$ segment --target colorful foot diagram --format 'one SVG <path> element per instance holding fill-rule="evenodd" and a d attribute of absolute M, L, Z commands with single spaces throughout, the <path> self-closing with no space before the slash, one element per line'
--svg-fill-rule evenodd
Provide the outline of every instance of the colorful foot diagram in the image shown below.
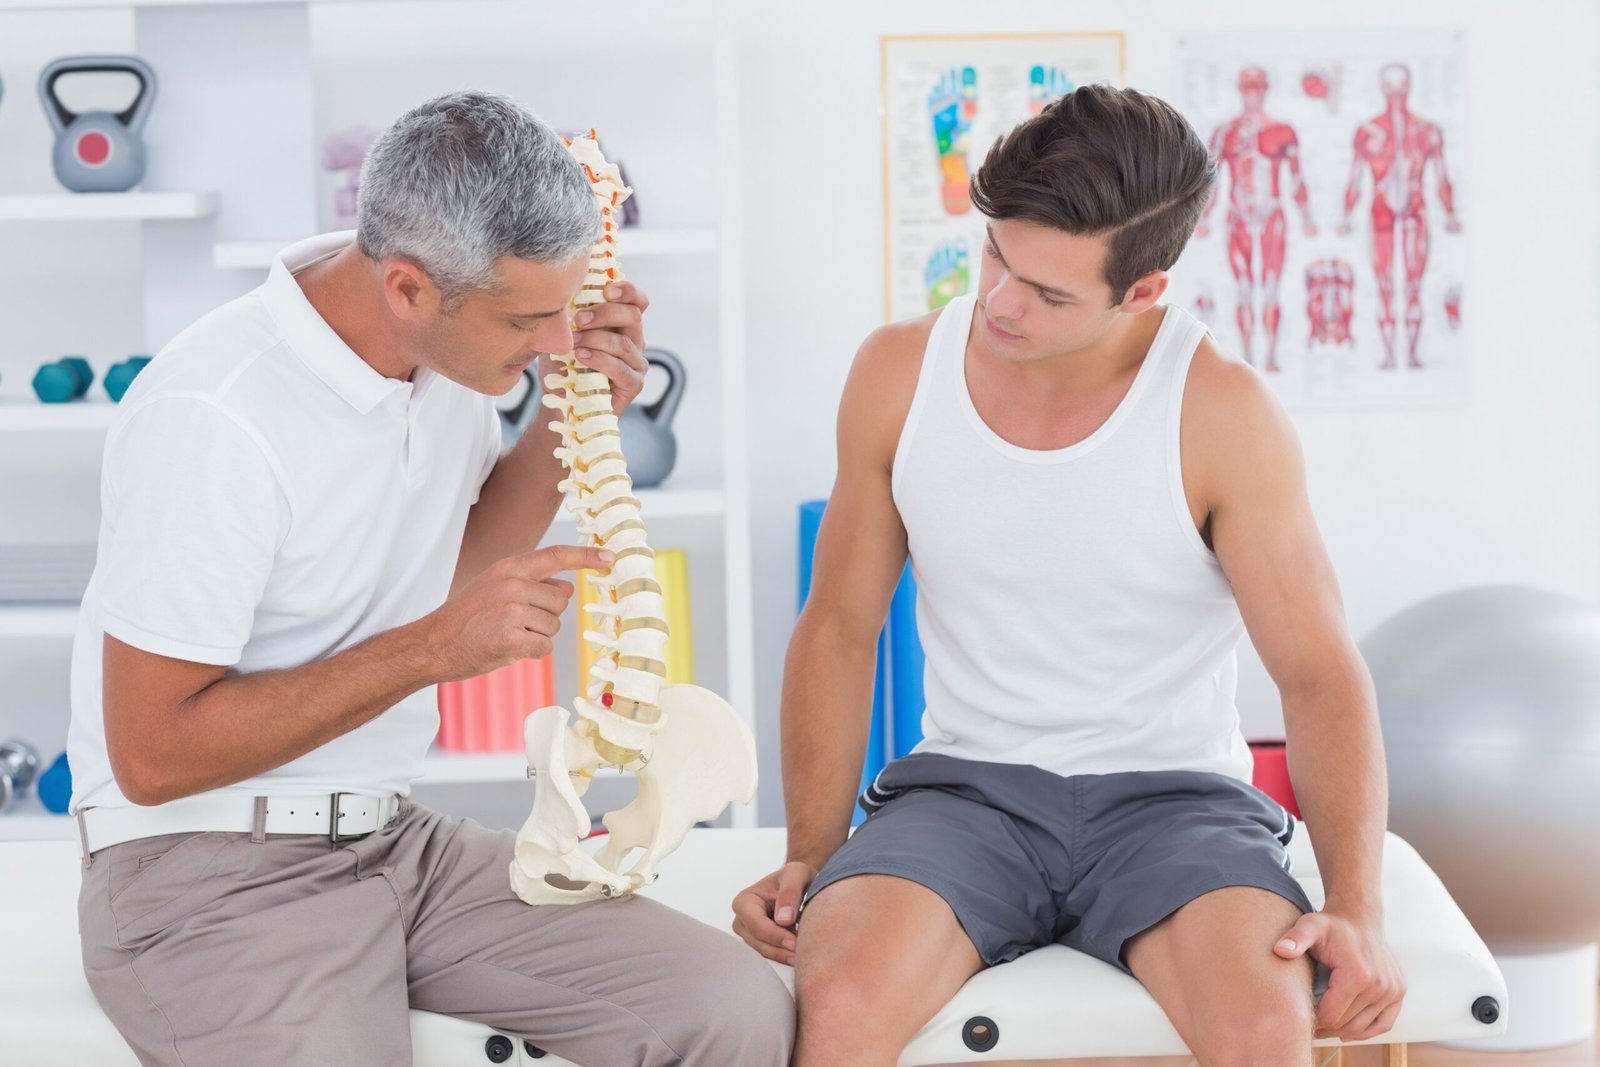
<path fill-rule="evenodd" d="M 1029 96 L 1029 116 L 1037 116 L 1046 106 L 1077 88 L 1074 81 L 1061 69 L 1053 66 L 1035 65 L 1030 69 Z"/>
<path fill-rule="evenodd" d="M 957 69 L 953 68 L 939 80 L 929 94 L 928 103 L 935 138 L 942 181 L 941 196 L 945 210 L 952 215 L 960 215 L 970 211 L 968 156 L 971 124 L 977 112 L 977 72 L 972 66 Z"/>
<path fill-rule="evenodd" d="M 966 241 L 963 237 L 938 244 L 930 255 L 925 267 L 925 283 L 927 306 L 930 311 L 942 308 L 956 297 L 965 294 L 970 286 L 969 254 Z"/>

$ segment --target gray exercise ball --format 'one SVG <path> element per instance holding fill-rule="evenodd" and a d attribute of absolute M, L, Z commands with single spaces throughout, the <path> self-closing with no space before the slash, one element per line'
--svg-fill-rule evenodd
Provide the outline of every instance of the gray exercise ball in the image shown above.
<path fill-rule="evenodd" d="M 1577 599 L 1543 590 L 1510 586 L 1471 588 L 1437 596 L 1403 610 L 1370 633 L 1361 645 L 1377 689 L 1391 794 L 1390 827 L 1416 848 L 1442 880 L 1495 954 L 1530 955 L 1573 949 L 1600 939 L 1600 717 L 1600 611 Z"/>

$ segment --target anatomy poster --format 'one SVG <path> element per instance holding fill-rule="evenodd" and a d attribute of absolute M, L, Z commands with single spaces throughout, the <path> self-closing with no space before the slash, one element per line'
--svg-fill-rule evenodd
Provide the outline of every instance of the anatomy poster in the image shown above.
<path fill-rule="evenodd" d="M 968 197 L 970 177 L 998 137 L 1080 84 L 1123 84 L 1124 38 L 1118 33 L 1020 35 L 885 37 L 882 42 L 886 244 L 885 281 L 887 315 L 892 320 L 923 314 L 968 291 L 976 281 L 983 242 L 983 220 Z"/>
<path fill-rule="evenodd" d="M 1473 211 L 1465 181 L 1463 43 L 1458 32 L 1417 33 L 1194 36 L 1181 40 L 1175 102 L 1209 142 L 1218 166 L 1218 190 L 1174 275 L 1173 296 L 1203 318 L 1224 348 L 1254 363 L 1291 407 L 1341 407 L 1458 401 L 1467 389 L 1466 317 L 1473 297 L 1463 289 Z"/>

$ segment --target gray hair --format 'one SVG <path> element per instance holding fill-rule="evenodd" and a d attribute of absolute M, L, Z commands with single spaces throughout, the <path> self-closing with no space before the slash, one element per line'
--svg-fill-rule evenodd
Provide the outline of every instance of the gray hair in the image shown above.
<path fill-rule="evenodd" d="M 405 114 L 377 140 L 363 164 L 359 188 L 357 241 L 362 252 L 372 260 L 396 255 L 415 261 L 439 287 L 449 308 L 470 292 L 494 288 L 494 263 L 506 256 L 550 263 L 571 262 L 592 246 L 601 233 L 601 217 L 589 182 L 554 130 L 505 97 L 481 92 L 457 92 L 436 98 Z"/>

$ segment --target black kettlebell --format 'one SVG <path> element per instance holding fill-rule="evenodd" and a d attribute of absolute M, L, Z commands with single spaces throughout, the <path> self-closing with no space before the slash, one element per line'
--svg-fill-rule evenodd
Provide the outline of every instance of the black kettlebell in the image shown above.
<path fill-rule="evenodd" d="M 627 457 L 628 472 L 634 486 L 641 488 L 657 486 L 666 479 L 675 465 L 677 448 L 671 424 L 686 386 L 686 372 L 682 363 L 674 354 L 663 349 L 647 348 L 644 355 L 648 363 L 663 370 L 669 379 L 666 389 L 652 404 L 630 406 L 619 419 L 619 432 L 622 450 Z"/>
<path fill-rule="evenodd" d="M 41 73 L 38 85 L 40 98 L 56 137 L 53 160 L 55 175 L 62 185 L 73 192 L 118 192 L 128 190 L 144 178 L 147 157 L 141 134 L 156 95 L 157 83 L 153 69 L 137 56 L 81 56 L 61 58 L 49 64 Z M 56 95 L 55 84 L 64 75 L 83 72 L 130 73 L 139 80 L 139 89 L 131 104 L 121 112 L 99 111 L 72 113 Z"/>

